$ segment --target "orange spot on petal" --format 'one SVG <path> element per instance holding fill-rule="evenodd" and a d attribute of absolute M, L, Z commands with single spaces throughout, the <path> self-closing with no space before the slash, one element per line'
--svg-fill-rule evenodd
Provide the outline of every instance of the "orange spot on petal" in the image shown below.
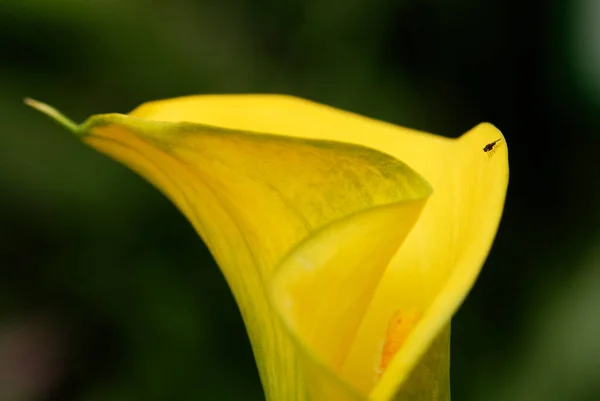
<path fill-rule="evenodd" d="M 380 366 L 380 374 L 383 373 L 393 358 L 410 334 L 421 317 L 421 313 L 415 311 L 411 312 L 400 310 L 396 310 L 389 321 L 384 344 L 382 350 Z"/>

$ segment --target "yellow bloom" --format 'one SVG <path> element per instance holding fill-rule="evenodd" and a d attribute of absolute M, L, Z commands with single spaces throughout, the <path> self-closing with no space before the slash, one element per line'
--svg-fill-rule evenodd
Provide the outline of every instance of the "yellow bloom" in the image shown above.
<path fill-rule="evenodd" d="M 27 102 L 67 126 L 86 143 L 137 171 L 173 200 L 206 243 L 230 285 L 247 327 L 268 401 L 384 400 L 449 401 L 449 350 L 450 320 L 474 283 L 491 246 L 502 214 L 508 179 L 507 149 L 501 134 L 493 125 L 481 124 L 456 140 L 399 127 L 297 98 L 275 95 L 221 95 L 189 97 L 146 103 L 127 115 L 116 114 L 94 115 L 79 127 L 48 106 L 34 101 Z"/>

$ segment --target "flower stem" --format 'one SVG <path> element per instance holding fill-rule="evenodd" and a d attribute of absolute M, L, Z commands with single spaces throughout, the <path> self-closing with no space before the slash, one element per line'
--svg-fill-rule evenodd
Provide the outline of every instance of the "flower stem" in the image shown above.
<path fill-rule="evenodd" d="M 48 116 L 71 131 L 76 135 L 79 135 L 80 130 L 79 125 L 74 122 L 68 118 L 56 109 L 49 105 L 30 98 L 25 98 L 24 101 L 27 105 L 39 111 Z"/>

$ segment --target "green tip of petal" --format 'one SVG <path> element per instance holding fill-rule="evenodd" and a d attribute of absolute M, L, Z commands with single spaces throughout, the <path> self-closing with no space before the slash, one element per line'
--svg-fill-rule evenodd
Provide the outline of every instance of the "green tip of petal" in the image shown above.
<path fill-rule="evenodd" d="M 80 128 L 80 126 L 71 120 L 56 109 L 49 105 L 30 98 L 25 98 L 24 101 L 27 105 L 35 109 L 48 116 L 69 130 L 77 136 L 82 136 L 83 132 Z"/>

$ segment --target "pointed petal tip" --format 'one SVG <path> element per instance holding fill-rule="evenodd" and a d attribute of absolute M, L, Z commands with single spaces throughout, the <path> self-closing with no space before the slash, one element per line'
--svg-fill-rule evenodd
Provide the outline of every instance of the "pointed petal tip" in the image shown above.
<path fill-rule="evenodd" d="M 475 126 L 458 138 L 458 143 L 468 151 L 479 147 L 491 157 L 498 149 L 503 148 L 506 152 L 508 143 L 502 131 L 494 125 L 488 122 L 482 122 Z M 494 150 L 491 153 L 490 150 Z"/>
<path fill-rule="evenodd" d="M 479 128 L 480 129 L 485 129 L 483 128 L 490 129 L 499 130 L 494 124 L 486 121 L 485 121 L 478 124 L 474 127 L 475 129 Z"/>
<path fill-rule="evenodd" d="M 55 108 L 47 104 L 28 97 L 24 98 L 24 103 L 29 106 L 38 111 L 46 115 L 70 131 L 77 136 L 81 136 L 82 132 L 80 129 L 79 125 L 74 122 L 59 111 Z"/>
<path fill-rule="evenodd" d="M 473 134 L 474 133 L 478 133 L 481 135 L 482 131 L 483 132 L 491 133 L 495 135 L 499 135 L 503 137 L 501 130 L 496 126 L 493 124 L 489 122 L 482 122 L 476 125 L 464 134 L 465 135 Z"/>

